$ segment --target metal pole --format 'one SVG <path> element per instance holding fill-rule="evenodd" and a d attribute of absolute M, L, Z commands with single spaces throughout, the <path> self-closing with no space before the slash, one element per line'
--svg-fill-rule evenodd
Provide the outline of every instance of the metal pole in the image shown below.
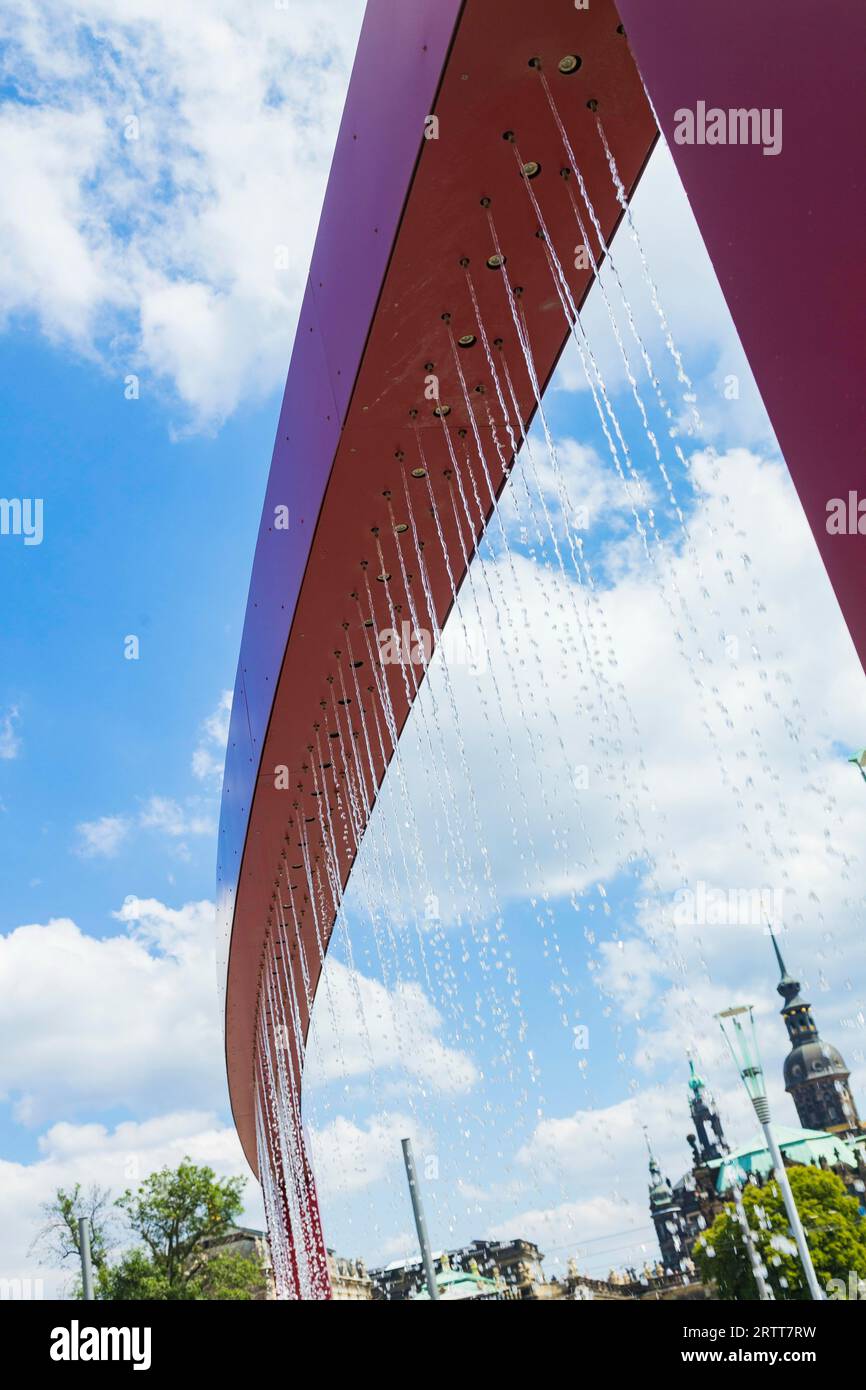
<path fill-rule="evenodd" d="M 78 1221 L 80 1251 L 82 1271 L 83 1297 L 84 1301 L 94 1301 L 93 1280 L 90 1239 L 90 1223 L 88 1218 L 82 1216 Z"/>
<path fill-rule="evenodd" d="M 756 1036 L 753 1006 L 731 1007 L 716 1015 L 735 1064 L 751 1100 L 757 1117 L 761 1125 L 782 1194 L 789 1222 L 795 1239 L 812 1301 L 824 1301 L 824 1295 L 818 1284 L 807 1243 L 781 1153 L 770 1124 L 770 1112 Z M 740 1019 L 747 1015 L 748 1022 L 745 1029 Z M 776 954 L 782 962 L 776 945 Z"/>
<path fill-rule="evenodd" d="M 432 1256 L 415 1165 L 411 1139 L 405 1137 L 401 1142 L 412 1204 L 415 1223 L 421 1251 L 429 1295 L 431 1299 L 439 1299 Z"/>
<path fill-rule="evenodd" d="M 733 1188 L 735 1205 L 744 1240 L 761 1301 L 773 1301 L 773 1294 L 764 1276 L 764 1266 L 755 1246 L 742 1197 L 742 1193 L 739 1183 L 735 1178 Z"/>
<path fill-rule="evenodd" d="M 780 1150 L 768 1118 L 764 1119 L 760 1117 L 765 1138 L 774 1164 L 776 1178 L 781 1189 L 788 1217 L 797 1246 L 812 1301 L 823 1301 L 824 1295 L 818 1283 L 805 1235 Z"/>

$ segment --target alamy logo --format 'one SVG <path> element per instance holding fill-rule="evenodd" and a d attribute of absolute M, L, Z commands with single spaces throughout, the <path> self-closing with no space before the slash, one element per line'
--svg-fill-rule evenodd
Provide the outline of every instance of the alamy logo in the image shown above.
<path fill-rule="evenodd" d="M 404 619 L 399 628 L 385 628 L 377 633 L 377 644 L 381 665 L 422 666 L 426 669 L 433 657 L 434 645 L 433 634 L 426 629 L 416 628 Z M 451 624 L 444 629 L 440 636 L 439 650 L 449 666 L 468 666 L 475 674 L 487 670 L 487 653 L 485 644 L 480 635 L 462 627 Z"/>
<path fill-rule="evenodd" d="M 861 1278 L 855 1271 L 849 1271 L 847 1283 L 841 1278 L 831 1278 L 826 1285 L 826 1292 L 829 1300 L 838 1301 L 849 1301 L 866 1300 L 866 1279 Z"/>
<path fill-rule="evenodd" d="M 838 498 L 830 499 L 826 505 L 827 514 L 826 525 L 827 533 L 831 535 L 846 534 L 866 534 L 866 498 L 860 500 L 856 491 L 850 490 L 846 499 Z"/>
<path fill-rule="evenodd" d="M 707 106 L 704 101 L 698 101 L 695 110 L 680 108 L 675 111 L 674 142 L 681 145 L 763 145 L 763 155 L 776 156 L 782 148 L 782 109 L 735 108 L 726 110 Z"/>
<path fill-rule="evenodd" d="M 690 888 L 680 888 L 674 895 L 673 920 L 677 926 L 757 926 L 778 928 L 783 925 L 784 890 L 780 888 L 718 888 L 699 880 L 695 892 Z"/>
<path fill-rule="evenodd" d="M 78 1320 L 73 1319 L 69 1327 L 55 1327 L 51 1334 L 50 1358 L 57 1361 L 132 1361 L 134 1370 L 148 1370 L 151 1364 L 151 1329 L 147 1327 L 81 1327 Z"/>
<path fill-rule="evenodd" d="M 2 1277 L 0 1281 L 0 1300 L 18 1301 L 23 1300 L 40 1300 L 44 1298 L 44 1281 L 40 1278 L 35 1279 L 14 1277 L 10 1278 Z"/>
<path fill-rule="evenodd" d="M 25 545 L 40 545 L 43 539 L 43 499 L 0 498 L 0 535 L 5 536 L 10 535 L 23 536 Z"/>

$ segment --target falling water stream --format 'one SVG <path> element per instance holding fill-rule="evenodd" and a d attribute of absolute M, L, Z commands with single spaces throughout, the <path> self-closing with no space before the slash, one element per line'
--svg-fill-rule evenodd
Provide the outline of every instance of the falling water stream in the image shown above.
<path fill-rule="evenodd" d="M 625 682 L 610 611 L 604 552 L 583 533 L 580 487 L 542 396 L 527 319 L 489 206 L 485 217 L 520 355 L 512 363 L 485 323 L 471 269 L 465 266 L 466 302 L 493 390 L 470 386 L 461 349 L 449 325 L 450 350 L 469 429 L 454 429 L 436 398 L 448 488 L 433 490 L 423 429 L 415 428 L 417 460 L 403 475 L 402 496 L 386 496 L 389 526 L 374 531 L 375 568 L 363 564 L 328 697 L 307 749 L 317 813 L 309 826 L 295 812 L 262 966 L 256 1049 L 256 1140 L 278 1292 L 282 1297 L 323 1298 L 328 1285 L 313 1168 L 343 1171 L 326 1195 L 343 1210 L 341 1238 L 361 1190 L 375 1194 L 374 1230 L 413 1249 L 390 1152 L 384 1164 L 379 1149 L 410 1129 L 421 1146 L 436 1231 L 464 1239 L 493 1195 L 510 1211 L 550 1201 L 551 1183 L 568 1190 L 555 1153 L 531 1147 L 564 1104 L 545 1070 L 552 1056 L 568 1056 L 585 1110 L 604 1105 L 579 1043 L 585 1019 L 610 1015 L 617 1000 L 598 976 L 600 955 L 629 945 L 620 902 L 631 894 L 664 905 L 670 883 L 687 888 L 688 875 L 643 750 L 646 735 Z M 730 517 L 710 527 L 711 565 L 700 558 L 695 487 L 680 428 L 696 454 L 706 433 L 693 384 L 673 335 L 604 125 L 596 118 L 598 140 L 639 261 L 641 283 L 632 289 L 608 243 L 552 91 L 540 67 L 540 88 L 561 137 L 565 167 L 538 192 L 515 140 L 512 154 L 538 226 L 538 244 L 581 367 L 632 538 L 646 586 L 663 607 L 694 696 L 724 796 L 731 797 L 744 845 L 797 897 L 786 863 L 797 853 L 797 832 L 782 798 L 757 713 L 750 729 L 737 722 L 725 701 L 723 669 L 701 636 L 709 619 L 720 622 L 728 586 L 738 583 L 752 657 L 764 688 L 765 714 L 800 748 L 806 724 L 784 672 L 776 669 L 781 696 L 768 685 L 757 634 L 772 638 L 758 581 Z M 637 416 L 636 441 L 580 312 L 542 204 L 566 198 Z M 645 929 L 649 944 L 666 953 L 670 975 L 713 982 L 698 936 L 683 942 L 663 915 Z M 682 426 L 671 406 L 649 332 L 638 327 L 637 294 L 646 294 L 684 410 Z M 626 1095 L 640 1089 L 626 1052 L 625 1029 L 641 1025 L 639 1008 L 632 1019 L 607 1019 Z M 789 842 L 779 845 L 759 782 L 731 775 L 731 749 L 737 761 L 759 763 Z M 439 628 L 430 569 L 434 553 L 446 573 L 453 606 L 443 633 Z M 603 1130 L 596 1135 L 617 1190 L 617 1144 Z M 392 585 L 395 572 L 408 599 L 409 651 Z M 528 385 L 537 424 L 525 431 L 518 402 Z M 556 1030 L 540 1027 L 541 996 L 555 1000 Z M 400 738 L 396 709 L 407 701 L 412 711 Z M 743 573 L 735 580 L 726 549 L 734 543 Z M 304 1122 L 296 1079 L 306 1067 L 305 1104 Z M 651 472 L 661 480 L 662 511 L 658 512 Z M 354 865 L 345 890 L 340 865 Z M 324 976 L 314 1005 L 313 977 Z"/>

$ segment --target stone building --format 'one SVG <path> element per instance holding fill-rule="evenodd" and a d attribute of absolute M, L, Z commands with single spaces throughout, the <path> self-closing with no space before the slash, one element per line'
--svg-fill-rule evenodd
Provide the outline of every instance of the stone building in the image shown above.
<path fill-rule="evenodd" d="M 232 1253 L 256 1260 L 262 1270 L 261 1288 L 255 1295 L 256 1300 L 276 1300 L 276 1291 L 268 1239 L 264 1232 L 252 1228 L 234 1227 L 223 1237 L 202 1240 L 202 1248 L 209 1253 Z M 373 1296 L 373 1285 L 363 1261 L 342 1258 L 329 1248 L 327 1258 L 333 1298 L 342 1301 L 371 1300 Z"/>
<path fill-rule="evenodd" d="M 228 1253 L 255 1260 L 260 1267 L 262 1275 L 261 1286 L 254 1296 L 258 1300 L 271 1300 L 277 1298 L 272 1270 L 269 1243 L 265 1233 L 253 1228 L 233 1227 L 224 1236 L 213 1238 L 206 1238 L 201 1241 L 201 1247 L 207 1254 Z"/>
<path fill-rule="evenodd" d="M 362 1259 L 355 1260 L 339 1257 L 333 1250 L 327 1249 L 328 1268 L 330 1279 L 333 1299 L 344 1301 L 370 1301 L 373 1297 L 373 1283 Z"/>
<path fill-rule="evenodd" d="M 559 1286 L 545 1278 L 542 1266 L 543 1256 L 535 1243 L 516 1238 L 504 1241 L 476 1240 L 464 1247 L 434 1254 L 434 1266 L 443 1279 L 436 1284 L 449 1290 L 448 1297 L 473 1298 L 499 1301 L 516 1299 L 537 1300 L 560 1296 Z M 420 1259 L 409 1261 L 397 1261 L 383 1268 L 371 1272 L 375 1299 L 397 1301 L 411 1300 L 426 1290 L 424 1271 Z"/>

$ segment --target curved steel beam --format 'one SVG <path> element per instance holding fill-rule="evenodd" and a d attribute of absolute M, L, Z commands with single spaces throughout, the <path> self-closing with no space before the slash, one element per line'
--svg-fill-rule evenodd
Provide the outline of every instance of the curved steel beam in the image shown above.
<path fill-rule="evenodd" d="M 377 570 L 376 532 L 392 558 L 394 538 L 387 502 L 402 511 L 405 479 L 415 489 L 438 624 L 443 623 L 453 596 L 429 515 L 425 482 L 412 478 L 421 437 L 433 492 L 447 516 L 449 455 L 442 425 L 424 394 L 425 376 L 435 369 L 454 433 L 470 425 L 451 358 L 447 314 L 458 336 L 475 328 L 463 261 L 468 260 L 486 324 L 514 366 L 521 356 L 500 271 L 485 265 L 494 248 L 482 198 L 489 199 L 511 283 L 524 289 L 521 303 L 543 388 L 565 343 L 565 323 L 536 237 L 538 225 L 505 131 L 515 131 L 523 158 L 542 165 L 537 187 L 556 244 L 574 245 L 573 213 L 559 174 L 564 161 L 560 139 L 530 59 L 540 59 L 557 95 L 607 238 L 621 215 L 587 102 L 598 101 L 628 190 L 634 188 L 656 137 L 656 128 L 612 2 L 599 0 L 580 12 L 569 0 L 534 6 L 520 0 L 370 0 L 363 28 L 295 339 L 255 555 L 232 712 L 219 839 L 218 900 L 226 990 L 226 1059 L 234 1118 L 248 1161 L 256 1171 L 254 1061 L 258 991 L 266 936 L 279 908 L 286 874 L 297 874 L 300 936 L 315 991 L 321 961 L 299 848 L 308 833 L 319 856 L 315 738 L 334 734 L 334 696 L 343 678 L 350 693 L 341 713 L 355 736 L 359 734 L 354 678 L 369 718 L 386 720 L 370 667 L 356 598 L 369 575 L 384 626 L 389 622 Z M 476 420 L 483 436 L 490 438 L 482 392 L 494 390 L 478 344 L 464 355 L 470 388 L 479 388 Z M 399 731 L 410 708 L 399 670 L 383 669 Z M 395 608 L 409 614 L 408 595 L 395 559 L 390 586 Z M 304 1032 L 309 1023 L 294 941 L 290 962 Z M 536 405 L 524 371 L 518 389 L 521 420 L 530 421 Z M 579 305 L 589 288 L 591 271 L 570 268 L 572 294 Z M 352 848 L 337 846 L 342 883 L 351 870 Z M 575 73 L 560 73 L 559 61 L 569 53 L 583 60 Z M 446 523 L 450 553 L 460 554 L 456 526 Z M 290 771 L 289 790 L 275 786 L 278 766 Z M 375 756 L 377 786 L 386 772 L 387 756 Z M 289 530 L 276 526 L 278 508 L 288 508 Z M 503 487 L 508 471 L 496 465 L 495 490 Z M 478 465 L 479 495 L 489 495 Z M 348 667 L 350 640 L 357 663 Z"/>

